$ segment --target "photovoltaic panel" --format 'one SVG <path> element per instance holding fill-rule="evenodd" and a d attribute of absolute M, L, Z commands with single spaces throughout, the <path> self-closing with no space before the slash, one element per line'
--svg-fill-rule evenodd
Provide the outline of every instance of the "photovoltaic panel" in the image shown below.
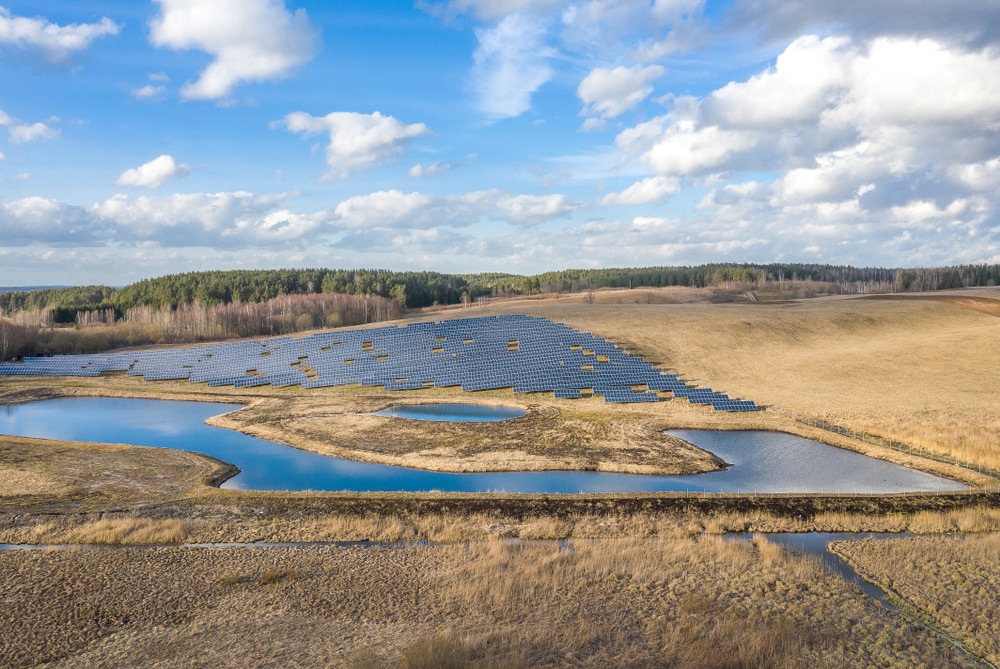
<path fill-rule="evenodd" d="M 510 389 L 518 393 L 549 392 L 562 399 L 576 399 L 592 393 L 611 403 L 660 402 L 660 392 L 725 411 L 756 411 L 753 401 L 731 400 L 726 394 L 689 386 L 674 374 L 665 373 L 606 340 L 545 319 L 520 315 L 505 315 L 354 330 L 328 331 L 297 339 L 285 336 L 259 340 L 137 352 L 25 358 L 21 363 L 0 363 L 0 375 L 97 376 L 105 372 L 123 372 L 149 381 L 178 380 L 239 388 L 262 386 L 317 388 L 353 384 L 380 386 L 397 392 L 427 387 L 461 386 L 466 391 Z"/>

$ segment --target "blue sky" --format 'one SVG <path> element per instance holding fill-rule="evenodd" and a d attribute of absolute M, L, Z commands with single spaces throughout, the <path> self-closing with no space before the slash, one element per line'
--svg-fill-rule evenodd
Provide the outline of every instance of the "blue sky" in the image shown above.
<path fill-rule="evenodd" d="M 168 273 L 207 269 L 295 267 L 361 267 L 530 273 L 563 268 L 783 261 L 885 266 L 927 266 L 1000 261 L 1000 3 L 977 0 L 837 0 L 428 0 L 416 3 L 276 0 L 0 1 L 0 285 L 123 283 Z"/>

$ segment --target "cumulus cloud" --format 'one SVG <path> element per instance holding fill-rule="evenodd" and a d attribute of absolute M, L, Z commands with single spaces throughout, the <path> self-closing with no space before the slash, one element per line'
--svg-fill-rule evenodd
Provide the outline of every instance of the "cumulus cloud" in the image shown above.
<path fill-rule="evenodd" d="M 431 196 L 417 192 L 405 193 L 395 189 L 352 197 L 338 204 L 333 211 L 333 226 L 344 229 L 426 229 L 446 227 L 463 227 L 481 220 L 494 206 L 498 191 L 477 191 L 459 195 Z"/>
<path fill-rule="evenodd" d="M 33 196 L 26 198 L 0 204 L 0 235 L 6 246 L 22 246 L 39 243 L 56 246 L 71 245 L 92 245 L 110 238 L 110 231 L 102 225 L 95 225 L 84 208 L 45 198 Z"/>
<path fill-rule="evenodd" d="M 0 110 L 0 125 L 7 128 L 10 141 L 16 144 L 26 143 L 39 139 L 50 139 L 59 136 L 59 131 L 42 122 L 28 123 L 19 120 Z"/>
<path fill-rule="evenodd" d="M 287 115 L 281 122 L 289 131 L 309 136 L 327 132 L 330 140 L 325 152 L 328 170 L 323 176 L 324 180 L 345 179 L 350 173 L 366 170 L 389 162 L 401 154 L 406 144 L 413 139 L 430 133 L 430 129 L 421 123 L 407 125 L 391 116 L 384 116 L 378 112 L 367 114 L 348 112 L 334 112 L 322 117 L 316 117 L 304 112 L 296 112 Z"/>
<path fill-rule="evenodd" d="M 34 48 L 46 53 L 51 61 L 64 61 L 71 53 L 85 49 L 95 40 L 103 36 L 119 34 L 120 26 L 105 16 L 98 23 L 83 24 L 57 25 L 43 18 L 28 18 L 12 16 L 9 10 L 0 5 L 0 45 L 6 44 L 22 48 Z"/>
<path fill-rule="evenodd" d="M 116 181 L 117 186 L 156 189 L 168 182 L 187 175 L 190 170 L 190 165 L 179 163 L 170 155 L 162 155 L 138 167 L 127 170 L 120 175 Z"/>
<path fill-rule="evenodd" d="M 616 205 L 630 205 L 649 204 L 661 201 L 665 197 L 680 191 L 681 184 L 679 179 L 668 177 L 650 177 L 634 183 L 624 190 L 607 194 L 600 199 L 599 204 L 603 206 Z"/>
<path fill-rule="evenodd" d="M 732 82 L 701 99 L 677 98 L 670 113 L 621 132 L 615 142 L 630 159 L 636 157 L 660 175 L 687 175 L 750 169 L 788 170 L 788 184 L 827 181 L 841 171 L 845 177 L 853 173 L 852 166 L 861 166 L 854 184 L 842 184 L 850 192 L 873 179 L 881 161 L 883 174 L 900 174 L 942 162 L 974 162 L 994 157 L 1000 137 L 1000 54 L 990 49 L 971 51 L 928 40 L 883 38 L 859 45 L 845 38 L 804 36 L 792 42 L 776 60 L 775 66 L 743 82 Z"/>
<path fill-rule="evenodd" d="M 179 194 L 164 197 L 117 195 L 86 208 L 40 197 L 32 197 L 0 204 L 0 236 L 10 245 L 88 246 L 101 245 L 179 248 L 191 247 L 236 248 L 266 244 L 290 247 L 319 232 L 330 217 L 330 212 L 298 213 L 283 204 L 288 194 L 256 194 L 238 191 L 234 192 Z"/>
<path fill-rule="evenodd" d="M 626 111 L 633 108 L 648 97 L 653 91 L 652 82 L 664 75 L 666 71 L 661 65 L 651 65 L 646 67 L 638 66 L 629 67 L 621 66 L 612 69 L 596 68 L 579 84 L 577 94 L 585 106 L 582 114 L 599 117 L 605 119 L 616 118 Z"/>
<path fill-rule="evenodd" d="M 582 206 L 561 194 L 539 195 L 528 195 L 522 194 L 503 198 L 496 203 L 496 207 L 509 222 L 527 226 L 534 225 L 546 220 L 565 217 Z"/>
<path fill-rule="evenodd" d="M 768 240 L 776 258 L 815 258 L 821 261 L 884 264 L 887 256 L 902 264 L 939 264 L 980 261 L 995 256 L 1000 245 L 1000 221 L 994 194 L 1000 185 L 1000 50 L 964 41 L 893 35 L 864 39 L 839 35 L 823 38 L 809 34 L 795 38 L 766 69 L 746 79 L 731 82 L 703 96 L 670 98 L 667 113 L 627 128 L 615 138 L 622 162 L 643 166 L 662 179 L 684 178 L 710 189 L 697 208 L 712 224 L 698 227 L 717 238 L 724 234 L 713 222 Z M 637 185 L 601 198 L 600 205 L 654 196 L 653 181 L 644 189 Z"/>
<path fill-rule="evenodd" d="M 495 27 L 477 30 L 476 35 L 479 44 L 473 55 L 472 85 L 475 92 L 475 104 L 478 110 L 490 119 L 496 120 L 520 116 L 531 109 L 531 95 L 554 76 L 554 71 L 547 62 L 556 53 L 545 44 L 545 24 L 527 15 L 515 13 L 504 17 Z"/>
<path fill-rule="evenodd" d="M 500 220 L 521 227 L 538 224 L 543 221 L 564 217 L 582 206 L 564 195 L 556 194 L 541 196 L 520 194 L 512 195 L 496 189 L 477 191 L 455 195 L 432 196 L 416 192 L 406 193 L 394 189 L 353 197 L 338 204 L 333 213 L 333 224 L 340 228 L 350 229 L 399 228 L 414 229 L 418 228 L 465 227 L 486 220 Z"/>
<path fill-rule="evenodd" d="M 314 54 L 317 31 L 309 22 L 305 11 L 300 9 L 292 13 L 287 10 L 283 0 L 156 0 L 161 12 L 150 22 L 150 40 L 153 45 L 178 50 L 195 49 L 211 54 L 214 59 L 195 82 L 185 84 L 180 91 L 183 99 L 226 99 L 239 83 L 279 80 L 287 76 L 292 69 L 310 60 Z"/>

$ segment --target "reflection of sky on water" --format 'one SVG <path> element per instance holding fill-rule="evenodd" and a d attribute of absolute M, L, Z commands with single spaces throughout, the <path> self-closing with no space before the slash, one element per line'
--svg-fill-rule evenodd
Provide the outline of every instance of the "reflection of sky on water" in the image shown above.
<path fill-rule="evenodd" d="M 416 405 L 403 405 L 391 407 L 375 412 L 376 415 L 418 420 L 452 422 L 496 422 L 524 416 L 526 412 L 522 409 L 497 405 L 453 404 L 418 404 Z"/>
<path fill-rule="evenodd" d="M 196 451 L 239 466 L 241 474 L 225 484 L 224 488 L 268 490 L 493 492 L 546 493 L 695 491 L 786 492 L 888 492 L 962 489 L 957 483 L 789 435 L 775 433 L 674 431 L 675 435 L 712 452 L 735 465 L 727 471 L 691 476 L 650 476 L 593 472 L 518 472 L 463 474 L 432 472 L 330 458 L 203 424 L 208 417 L 239 408 L 235 405 L 169 401 L 103 398 L 65 398 L 8 406 L 0 426 L 0 433 L 53 439 L 146 445 Z"/>

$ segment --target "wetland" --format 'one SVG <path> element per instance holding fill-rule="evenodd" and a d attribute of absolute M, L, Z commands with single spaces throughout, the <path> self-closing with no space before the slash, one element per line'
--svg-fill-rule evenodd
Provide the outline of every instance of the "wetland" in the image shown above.
<path fill-rule="evenodd" d="M 0 434 L 56 440 L 113 443 L 172 448 L 197 452 L 234 465 L 241 471 L 222 485 L 227 488 L 258 490 L 375 492 L 494 492 L 550 494 L 664 492 L 857 493 L 876 494 L 965 490 L 959 483 L 788 434 L 756 431 L 671 431 L 673 436 L 701 447 L 731 464 L 726 470 L 687 476 L 646 475 L 587 471 L 456 473 L 436 472 L 355 461 L 321 455 L 204 424 L 207 419 L 222 412 L 239 410 L 240 405 L 115 398 L 82 398 L 77 397 L 8 405 L 0 417 Z M 461 418 L 478 415 L 496 416 L 496 406 L 458 405 Z M 427 406 L 434 416 L 447 416 L 435 405 L 408 405 L 404 408 L 418 411 Z"/>

